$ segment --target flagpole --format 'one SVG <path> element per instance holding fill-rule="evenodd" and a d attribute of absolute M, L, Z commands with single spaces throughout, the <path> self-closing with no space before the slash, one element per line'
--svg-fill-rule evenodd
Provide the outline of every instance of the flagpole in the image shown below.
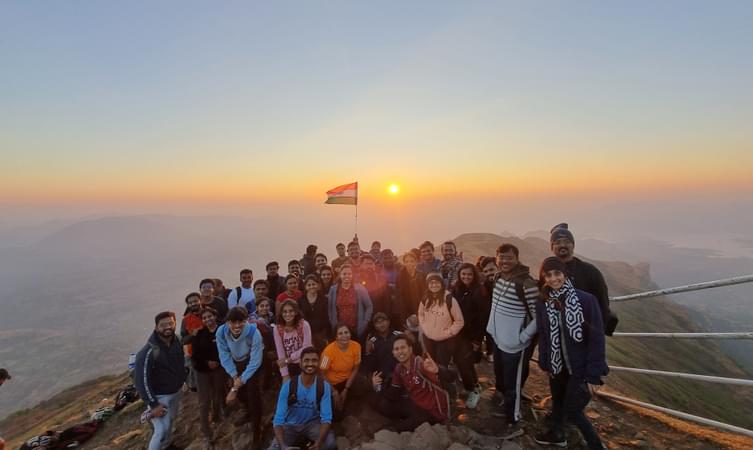
<path fill-rule="evenodd" d="M 358 220 L 358 200 L 356 197 L 355 212 L 355 236 L 357 239 Z"/>

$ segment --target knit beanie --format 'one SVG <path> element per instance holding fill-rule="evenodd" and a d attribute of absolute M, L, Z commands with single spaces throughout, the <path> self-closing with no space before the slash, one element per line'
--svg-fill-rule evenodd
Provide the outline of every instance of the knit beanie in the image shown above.
<path fill-rule="evenodd" d="M 561 272 L 567 276 L 568 271 L 566 264 L 556 257 L 548 257 L 542 262 L 541 269 L 541 273 L 545 273 L 552 270 L 556 270 Z"/>
<path fill-rule="evenodd" d="M 427 275 L 426 280 L 427 284 L 433 279 L 435 279 L 441 283 L 443 283 L 443 279 L 440 273 L 438 272 L 432 272 Z"/>
<path fill-rule="evenodd" d="M 569 231 L 567 223 L 561 223 L 554 226 L 550 231 L 550 243 L 553 243 L 559 239 L 564 238 L 570 240 L 574 245 L 574 238 L 573 234 Z"/>

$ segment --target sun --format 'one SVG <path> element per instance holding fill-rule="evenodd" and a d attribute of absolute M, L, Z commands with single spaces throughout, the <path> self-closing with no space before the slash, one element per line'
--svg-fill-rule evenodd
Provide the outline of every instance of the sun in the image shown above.
<path fill-rule="evenodd" d="M 392 195 L 396 195 L 398 194 L 400 190 L 400 186 L 398 184 L 392 183 L 388 188 L 388 192 Z"/>

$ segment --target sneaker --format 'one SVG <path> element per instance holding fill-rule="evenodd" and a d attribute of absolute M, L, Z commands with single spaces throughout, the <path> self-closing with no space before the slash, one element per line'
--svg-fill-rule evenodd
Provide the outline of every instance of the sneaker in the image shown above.
<path fill-rule="evenodd" d="M 554 433 L 551 429 L 548 432 L 542 433 L 537 434 L 534 438 L 535 442 L 542 445 L 551 445 L 562 448 L 567 448 L 567 441 L 563 435 Z"/>
<path fill-rule="evenodd" d="M 519 421 L 514 423 L 507 423 L 501 437 L 504 440 L 508 440 L 524 435 L 524 429 Z"/>
<path fill-rule="evenodd" d="M 465 404 L 466 408 L 470 409 L 474 409 L 477 407 L 480 397 L 480 393 L 477 388 L 468 393 L 467 400 L 466 398 Z"/>

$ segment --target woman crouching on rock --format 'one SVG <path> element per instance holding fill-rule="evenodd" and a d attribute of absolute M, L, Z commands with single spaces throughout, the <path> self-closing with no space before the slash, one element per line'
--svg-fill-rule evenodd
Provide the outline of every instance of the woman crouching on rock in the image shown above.
<path fill-rule="evenodd" d="M 602 383 L 601 377 L 609 373 L 605 358 L 605 340 L 601 313 L 597 299 L 591 294 L 574 288 L 567 275 L 567 269 L 564 263 L 556 257 L 549 257 L 542 263 L 539 279 L 541 287 L 542 299 L 536 310 L 538 330 L 540 334 L 539 349 L 539 365 L 549 376 L 552 399 L 552 411 L 548 430 L 535 436 L 535 442 L 544 445 L 567 446 L 565 431 L 565 420 L 569 421 L 576 425 L 587 442 L 589 449 L 604 449 L 603 445 L 592 424 L 584 413 L 585 408 Z"/>
<path fill-rule="evenodd" d="M 351 339 L 352 334 L 349 327 L 342 323 L 336 325 L 336 336 L 335 341 L 326 346 L 322 354 L 320 368 L 325 378 L 332 386 L 332 393 L 333 411 L 335 420 L 341 419 L 344 414 L 345 405 L 357 380 L 361 359 L 361 347 L 359 343 Z M 362 390 L 360 384 L 356 387 L 356 391 Z"/>

